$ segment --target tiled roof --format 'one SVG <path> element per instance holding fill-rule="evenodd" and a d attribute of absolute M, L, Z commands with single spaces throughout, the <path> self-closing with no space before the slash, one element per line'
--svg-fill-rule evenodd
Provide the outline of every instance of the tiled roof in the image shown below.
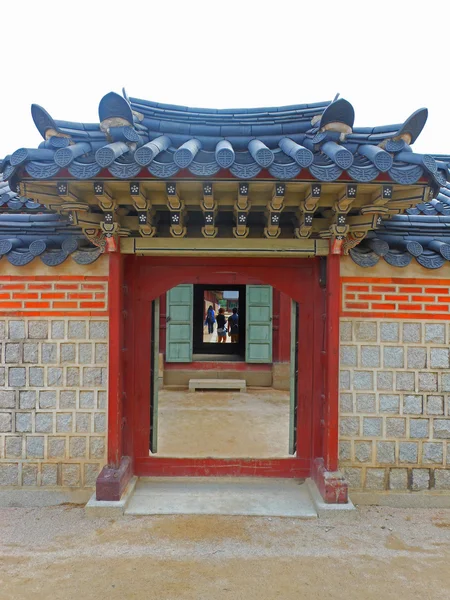
<path fill-rule="evenodd" d="M 74 178 L 87 179 L 95 177 L 105 168 L 116 178 L 129 179 L 144 171 L 157 178 L 170 178 L 185 169 L 196 176 L 211 177 L 225 170 L 238 179 L 255 178 L 263 169 L 276 179 L 285 180 L 294 178 L 305 168 L 319 181 L 335 181 L 345 170 L 353 181 L 369 182 L 385 172 L 395 183 L 414 184 L 423 174 L 440 185 L 446 184 L 445 167 L 441 160 L 412 152 L 411 145 L 423 129 L 427 118 L 427 109 L 419 109 L 403 123 L 376 127 L 354 127 L 354 109 L 348 101 L 340 98 L 330 102 L 250 109 L 202 109 L 163 104 L 122 96 L 112 92 L 102 98 L 99 105 L 99 123 L 78 123 L 53 119 L 41 106 L 32 105 L 32 117 L 45 141 L 36 149 L 20 148 L 4 159 L 2 167 L 5 179 L 10 179 L 17 170 L 24 168 L 32 178 L 46 179 L 56 176 L 65 168 Z"/>

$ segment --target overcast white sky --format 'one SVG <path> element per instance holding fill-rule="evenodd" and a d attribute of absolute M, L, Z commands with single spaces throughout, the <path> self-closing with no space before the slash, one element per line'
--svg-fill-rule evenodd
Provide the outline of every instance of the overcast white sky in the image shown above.
<path fill-rule="evenodd" d="M 338 0 L 227 1 L 127 0 L 28 1 L 8 0 L 2 3 L 1 22 L 2 72 L 0 102 L 1 109 L 0 158 L 20 147 L 36 147 L 41 140 L 30 116 L 30 103 L 40 104 L 55 118 L 77 121 L 98 122 L 98 101 L 109 91 L 121 92 L 123 85 L 130 96 L 177 104 L 214 108 L 268 106 L 329 100 L 338 92 L 354 105 L 357 126 L 372 126 L 402 122 L 416 109 L 424 106 L 429 109 L 428 123 L 414 147 L 415 151 L 450 154 L 449 88 L 447 67 L 450 1 L 389 0 Z"/>

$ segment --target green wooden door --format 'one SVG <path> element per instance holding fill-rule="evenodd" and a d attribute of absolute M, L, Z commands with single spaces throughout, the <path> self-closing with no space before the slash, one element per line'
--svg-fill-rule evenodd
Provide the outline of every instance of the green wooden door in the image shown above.
<path fill-rule="evenodd" d="M 297 440 L 297 409 L 298 387 L 298 316 L 299 306 L 297 302 L 291 300 L 291 335 L 290 358 L 290 405 L 289 428 L 289 454 L 294 455 L 296 452 Z"/>
<path fill-rule="evenodd" d="M 160 329 L 159 325 L 160 317 L 160 303 L 158 298 L 152 302 L 153 315 L 152 322 L 152 347 L 151 358 L 152 362 L 151 367 L 151 391 L 150 414 L 150 450 L 153 454 L 157 452 L 158 420 L 158 409 L 159 383 L 159 337 Z"/>
<path fill-rule="evenodd" d="M 272 286 L 248 285 L 246 287 L 246 362 L 251 363 L 272 363 Z"/>
<path fill-rule="evenodd" d="M 193 284 L 181 285 L 171 289 L 167 293 L 167 316 L 166 339 L 166 362 L 192 362 L 193 299 Z"/>

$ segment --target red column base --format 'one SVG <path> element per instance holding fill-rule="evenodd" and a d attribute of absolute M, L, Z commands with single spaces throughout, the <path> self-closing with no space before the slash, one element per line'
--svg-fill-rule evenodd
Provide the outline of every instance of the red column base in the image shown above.
<path fill-rule="evenodd" d="M 324 465 L 324 461 L 322 458 L 318 458 L 313 461 L 312 477 L 318 488 L 325 503 L 334 504 L 343 504 L 348 503 L 348 484 L 343 475 L 338 471 L 333 472 L 327 471 Z"/>
<path fill-rule="evenodd" d="M 119 501 L 126 487 L 132 476 L 132 465 L 130 457 L 122 457 L 121 462 L 118 468 L 115 468 L 107 466 L 104 467 L 98 476 L 96 482 L 96 500 L 113 501 Z"/>

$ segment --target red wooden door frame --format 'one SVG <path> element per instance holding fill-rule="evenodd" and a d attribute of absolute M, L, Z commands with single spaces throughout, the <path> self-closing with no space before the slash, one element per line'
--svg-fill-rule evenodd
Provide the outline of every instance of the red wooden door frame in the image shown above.
<path fill-rule="evenodd" d="M 151 257 L 127 256 L 125 260 L 125 371 L 123 443 L 124 453 L 132 458 L 134 473 L 139 476 L 162 475 L 253 475 L 279 477 L 302 477 L 310 475 L 312 459 L 317 456 L 316 449 L 322 446 L 320 412 L 314 405 L 323 394 L 321 380 L 317 370 L 322 350 L 321 342 L 323 333 L 322 307 L 316 302 L 320 296 L 318 259 L 215 258 Z M 268 284 L 288 295 L 299 303 L 300 324 L 299 331 L 299 365 L 297 447 L 297 457 L 281 459 L 253 459 L 169 458 L 149 456 L 150 409 L 150 370 L 151 302 L 171 288 L 182 283 L 214 283 L 215 279 L 222 284 Z"/>

